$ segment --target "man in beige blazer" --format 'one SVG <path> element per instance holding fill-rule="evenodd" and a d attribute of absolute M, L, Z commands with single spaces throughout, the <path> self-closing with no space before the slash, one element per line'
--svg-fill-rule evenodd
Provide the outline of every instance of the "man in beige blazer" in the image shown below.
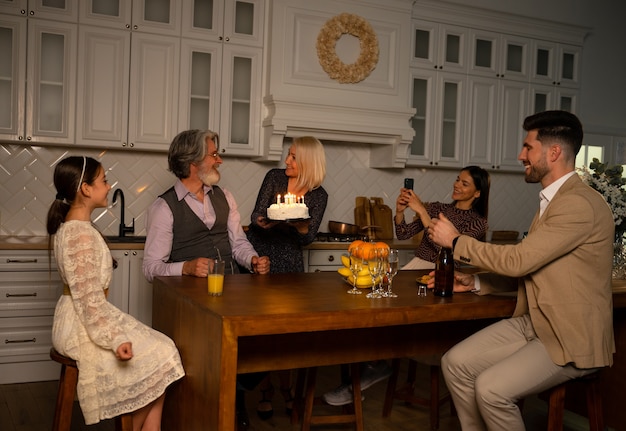
<path fill-rule="evenodd" d="M 481 294 L 518 287 L 517 306 L 513 317 L 494 324 L 466 339 L 447 352 L 442 359 L 442 370 L 453 399 L 463 430 L 525 430 L 522 416 L 515 402 L 529 395 L 540 392 L 570 379 L 585 375 L 601 367 L 610 366 L 615 349 L 612 321 L 611 273 L 614 233 L 614 223 L 611 211 L 601 195 L 583 183 L 575 171 L 575 159 L 582 143 L 583 131 L 579 120 L 572 114 L 562 111 L 548 111 L 525 118 L 524 127 L 527 133 L 518 159 L 525 165 L 525 182 L 542 184 L 540 210 L 536 214 L 526 238 L 516 245 L 498 245 L 481 242 L 457 232 L 453 225 L 443 216 L 433 220 L 429 232 L 433 241 L 440 245 L 453 248 L 455 260 L 479 267 L 490 273 L 476 276 L 458 274 L 455 280 L 455 292 L 474 291 Z"/>

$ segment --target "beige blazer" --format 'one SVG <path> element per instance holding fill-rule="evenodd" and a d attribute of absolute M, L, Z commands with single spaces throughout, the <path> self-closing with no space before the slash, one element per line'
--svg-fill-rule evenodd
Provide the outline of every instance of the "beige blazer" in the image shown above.
<path fill-rule="evenodd" d="M 463 235 L 458 239 L 454 252 L 454 258 L 496 274 L 480 274 L 481 295 L 518 286 L 518 301 L 514 316 L 529 313 L 536 333 L 545 346 L 554 363 L 561 365 L 571 363 L 580 368 L 591 368 L 612 365 L 615 348 L 613 331 L 611 274 L 614 236 L 614 223 L 611 211 L 601 195 L 582 182 L 578 175 L 573 175 L 560 188 L 541 217 L 536 214 L 526 238 L 516 245 L 498 245 L 481 242 Z"/>

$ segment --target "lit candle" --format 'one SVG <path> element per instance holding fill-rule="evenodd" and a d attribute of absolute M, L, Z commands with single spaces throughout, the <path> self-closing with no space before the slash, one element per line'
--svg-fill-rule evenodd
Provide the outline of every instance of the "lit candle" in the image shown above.
<path fill-rule="evenodd" d="M 280 200 L 281 196 L 279 193 L 277 196 L 277 205 L 280 205 Z"/>

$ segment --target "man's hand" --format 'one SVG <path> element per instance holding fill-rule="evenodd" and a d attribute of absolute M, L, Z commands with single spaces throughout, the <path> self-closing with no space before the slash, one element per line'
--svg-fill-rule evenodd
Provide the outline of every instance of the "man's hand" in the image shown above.
<path fill-rule="evenodd" d="M 453 291 L 459 293 L 472 291 L 475 286 L 475 280 L 474 275 L 455 271 L 453 287 Z M 428 289 L 434 289 L 435 285 L 435 271 L 429 272 L 430 278 L 427 285 Z"/>
<path fill-rule="evenodd" d="M 115 352 L 115 355 L 118 360 L 125 361 L 130 360 L 133 356 L 132 347 L 132 343 L 130 342 L 124 342 L 118 346 Z"/>
<path fill-rule="evenodd" d="M 209 258 L 200 257 L 202 258 L 197 258 L 190 261 L 184 261 L 183 268 L 182 275 L 189 275 L 199 277 L 207 277 L 209 269 Z"/>
<path fill-rule="evenodd" d="M 258 256 L 253 256 L 251 260 L 252 270 L 253 268 L 254 273 L 259 274 L 265 274 L 269 273 L 270 267 L 270 261 L 268 256 L 256 257 Z"/>
<path fill-rule="evenodd" d="M 433 218 L 429 227 L 428 232 L 430 239 L 435 243 L 440 246 L 448 248 L 452 248 L 453 240 L 461 234 L 459 232 L 446 216 L 440 213 L 438 218 Z"/>

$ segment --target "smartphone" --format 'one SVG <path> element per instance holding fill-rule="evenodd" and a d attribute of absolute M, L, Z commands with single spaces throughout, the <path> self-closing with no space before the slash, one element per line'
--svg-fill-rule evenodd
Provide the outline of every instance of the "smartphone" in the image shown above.
<path fill-rule="evenodd" d="M 412 178 L 405 178 L 404 181 L 404 188 L 413 190 L 414 184 L 414 179 Z"/>

